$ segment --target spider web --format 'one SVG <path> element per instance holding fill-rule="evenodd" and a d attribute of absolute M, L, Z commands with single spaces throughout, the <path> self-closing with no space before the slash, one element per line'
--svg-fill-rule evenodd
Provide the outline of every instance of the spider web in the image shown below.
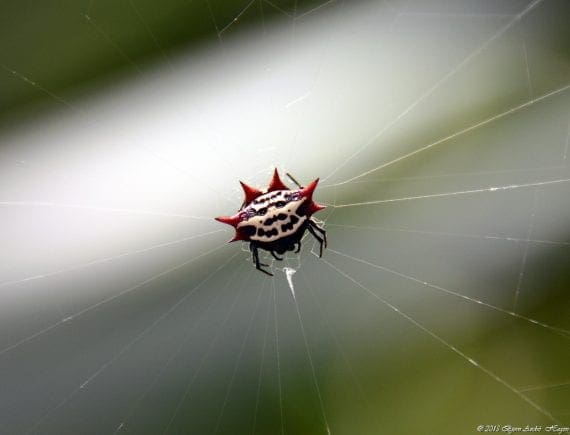
<path fill-rule="evenodd" d="M 569 194 L 570 90 L 566 25 L 568 4 L 544 1 L 491 3 L 292 1 L 253 0 L 233 7 L 209 0 L 203 5 L 217 41 L 187 55 L 167 52 L 146 10 L 135 0 L 124 4 L 148 36 L 149 45 L 161 55 L 156 65 L 135 62 L 128 49 L 97 19 L 98 1 L 89 1 L 77 14 L 91 33 L 135 70 L 132 80 L 115 87 L 110 97 L 69 98 L 45 87 L 29 73 L 0 60 L 6 77 L 59 103 L 61 112 L 3 132 L 0 208 L 4 235 L 0 287 L 0 371 L 4 373 L 0 398 L 0 432 L 13 433 L 474 433 L 479 425 L 561 427 L 570 425 Z M 231 233 L 210 218 L 238 210 L 242 198 L 237 179 L 264 187 L 274 166 L 305 183 L 320 175 L 317 199 L 329 207 L 320 217 L 328 233 L 329 249 L 318 259 L 318 245 L 307 235 L 300 255 L 288 254 L 283 263 L 265 256 L 276 277 L 268 278 L 253 269 L 247 246 L 225 245 Z"/>

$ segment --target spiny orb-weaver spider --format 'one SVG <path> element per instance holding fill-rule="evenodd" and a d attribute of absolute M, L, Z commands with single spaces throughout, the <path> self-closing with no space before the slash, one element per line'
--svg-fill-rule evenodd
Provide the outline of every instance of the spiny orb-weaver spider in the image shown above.
<path fill-rule="evenodd" d="M 320 245 L 320 258 L 327 245 L 326 231 L 317 224 L 312 215 L 326 207 L 313 201 L 312 197 L 318 183 L 318 178 L 303 188 L 290 174 L 286 175 L 297 185 L 298 189 L 292 190 L 281 181 L 276 168 L 266 192 L 252 187 L 240 181 L 245 194 L 245 199 L 239 211 L 233 216 L 215 217 L 218 221 L 233 226 L 236 230 L 235 236 L 228 242 L 241 241 L 248 241 L 253 260 L 257 270 L 272 276 L 274 275 L 261 267 L 269 265 L 260 263 L 258 250 L 262 249 L 270 252 L 276 260 L 284 260 L 277 255 L 282 255 L 287 251 L 299 252 L 301 248 L 301 241 L 306 229 L 316 238 Z"/>

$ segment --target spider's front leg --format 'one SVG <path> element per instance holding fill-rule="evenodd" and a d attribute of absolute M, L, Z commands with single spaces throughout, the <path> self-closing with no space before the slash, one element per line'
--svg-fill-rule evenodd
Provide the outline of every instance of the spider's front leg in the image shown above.
<path fill-rule="evenodd" d="M 273 276 L 273 274 L 263 269 L 261 266 L 263 266 L 267 267 L 269 265 L 262 263 L 260 263 L 259 256 L 258 248 L 254 243 L 250 243 L 250 250 L 252 253 L 252 257 L 256 267 L 256 269 L 270 276 Z"/>
<path fill-rule="evenodd" d="M 275 251 L 270 251 L 271 254 L 276 260 L 281 261 L 283 260 L 283 258 L 276 255 Z"/>
<path fill-rule="evenodd" d="M 319 241 L 320 245 L 320 250 L 319 257 L 322 257 L 323 251 L 323 245 L 325 249 L 327 246 L 327 242 L 326 231 L 317 225 L 317 224 L 312 218 L 308 220 L 308 229 L 311 234 Z M 316 233 L 320 233 L 320 235 Z"/>

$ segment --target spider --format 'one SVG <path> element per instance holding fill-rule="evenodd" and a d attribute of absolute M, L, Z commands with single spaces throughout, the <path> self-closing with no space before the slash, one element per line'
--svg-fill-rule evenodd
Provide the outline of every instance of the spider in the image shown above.
<path fill-rule="evenodd" d="M 232 226 L 237 230 L 230 242 L 241 240 L 250 242 L 249 246 L 256 269 L 272 277 L 274 274 L 262 268 L 269 266 L 260 262 L 259 255 L 259 248 L 268 251 L 277 260 L 282 261 L 283 257 L 278 256 L 288 251 L 300 252 L 301 246 L 301 239 L 307 229 L 320 244 L 319 258 L 323 256 L 323 250 L 327 245 L 326 231 L 317 224 L 312 215 L 326 207 L 313 201 L 312 196 L 318 184 L 318 178 L 305 187 L 301 186 L 290 174 L 286 175 L 297 185 L 298 189 L 292 190 L 281 181 L 276 168 L 266 192 L 252 187 L 240 181 L 245 194 L 244 202 L 238 212 L 232 216 L 215 217 L 218 221 Z"/>

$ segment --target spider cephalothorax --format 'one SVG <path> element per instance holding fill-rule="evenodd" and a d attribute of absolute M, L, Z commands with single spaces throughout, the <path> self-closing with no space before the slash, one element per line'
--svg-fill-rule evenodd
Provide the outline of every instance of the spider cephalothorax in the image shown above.
<path fill-rule="evenodd" d="M 291 190 L 282 182 L 276 168 L 268 188 L 265 192 L 249 186 L 240 181 L 245 194 L 244 202 L 240 210 L 233 216 L 216 217 L 216 220 L 233 226 L 237 230 L 231 242 L 240 240 L 250 242 L 250 249 L 257 269 L 267 274 L 273 275 L 261 267 L 268 265 L 260 263 L 258 249 L 268 250 L 275 259 L 282 260 L 279 256 L 288 251 L 300 252 L 301 241 L 306 229 L 320 242 L 320 257 L 327 243 L 326 231 L 318 226 L 312 215 L 326 207 L 313 201 L 312 196 L 318 182 L 318 178 L 305 187 L 299 185 L 290 177 L 298 186 L 298 190 Z"/>

